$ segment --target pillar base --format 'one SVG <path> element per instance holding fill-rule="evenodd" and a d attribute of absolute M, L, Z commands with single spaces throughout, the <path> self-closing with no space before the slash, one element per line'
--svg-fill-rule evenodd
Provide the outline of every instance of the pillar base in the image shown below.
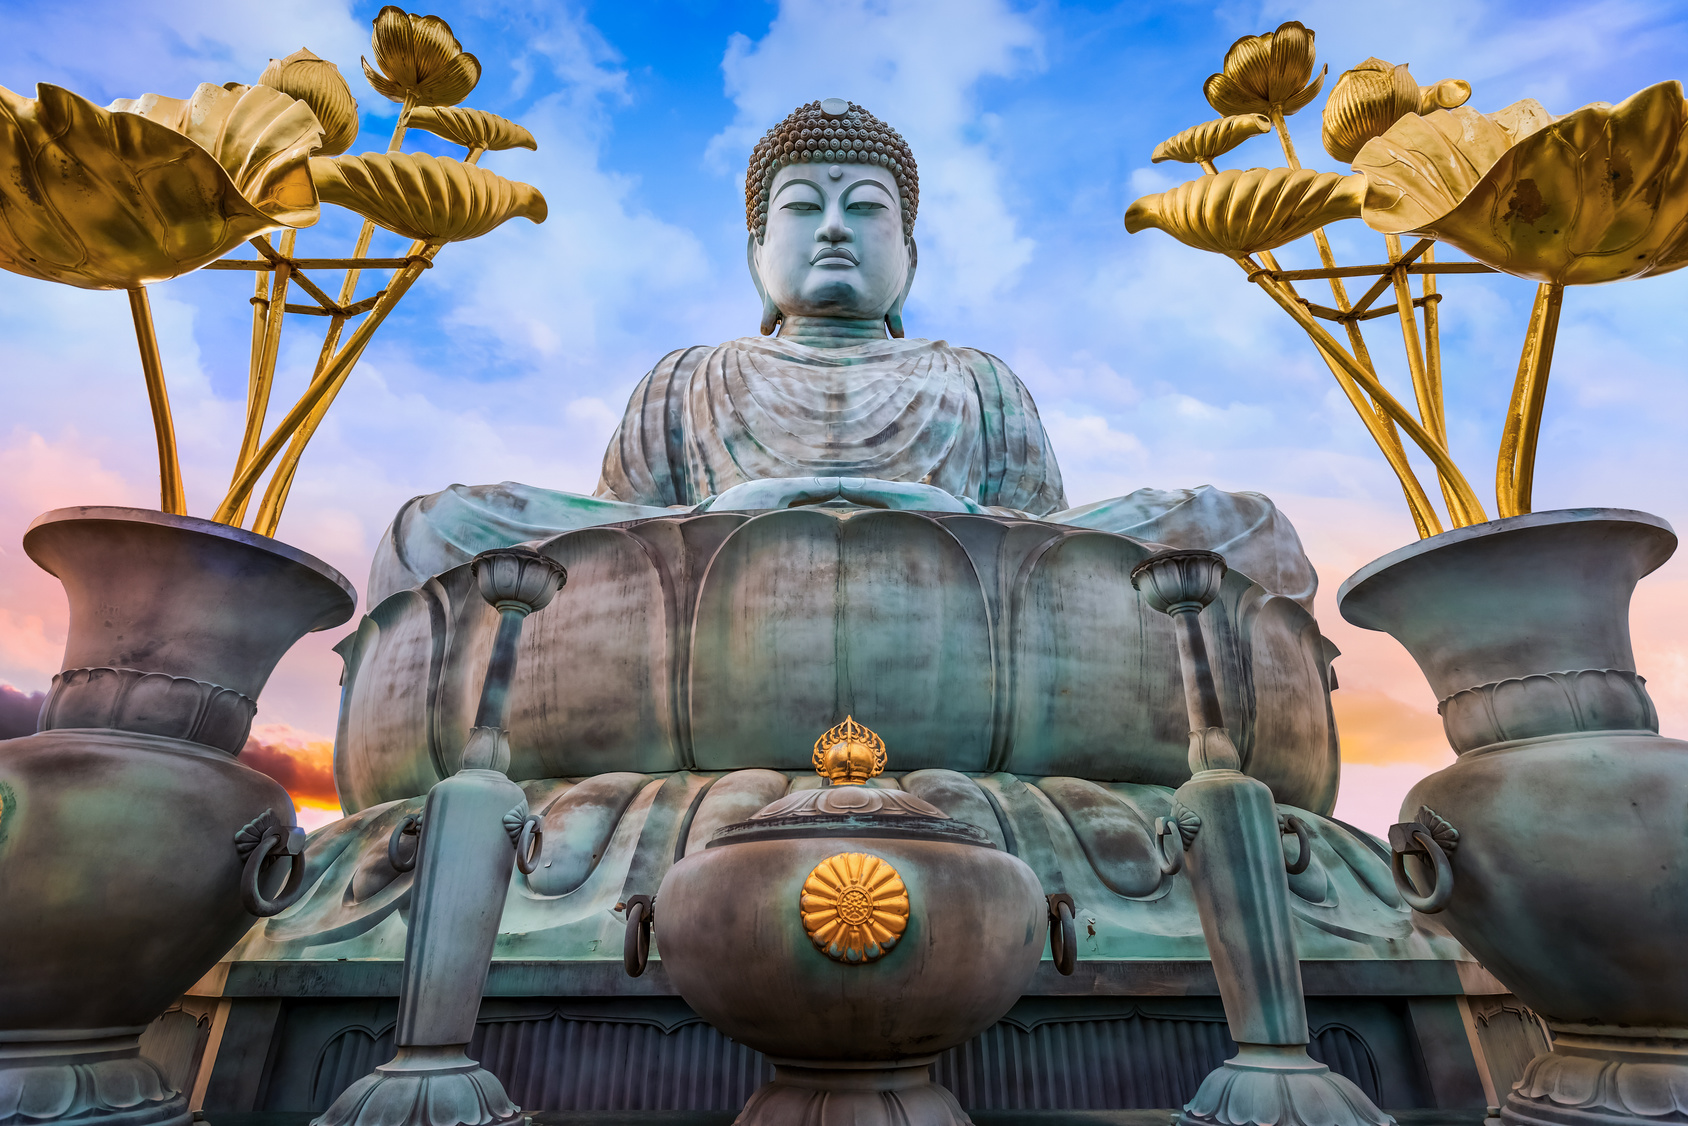
<path fill-rule="evenodd" d="M 193 1120 L 186 1098 L 174 1089 L 158 1065 L 139 1055 L 138 1038 L 142 1028 L 0 1033 L 0 1126 L 43 1126 L 72 1121 L 90 1126 L 187 1126 Z"/>
<path fill-rule="evenodd" d="M 1688 1029 L 1627 1029 L 1551 1024 L 1554 1035 L 1552 1050 L 1533 1058 L 1501 1108 L 1501 1119 L 1510 1126 L 1661 1126 L 1688 1122 Z"/>
<path fill-rule="evenodd" d="M 846 1122 L 854 1126 L 974 1126 L 953 1095 L 931 1080 L 930 1065 L 935 1056 L 918 1059 L 880 1063 L 829 1064 L 821 1061 L 775 1061 L 775 1078 L 752 1095 L 735 1121 L 735 1126 L 790 1126 L 794 1123 Z"/>
<path fill-rule="evenodd" d="M 323 1115 L 313 1120 L 310 1126 L 514 1126 L 522 1120 L 522 1110 L 512 1103 L 498 1078 L 465 1055 L 465 1045 L 442 1047 L 401 1047 L 392 1061 L 377 1068 L 345 1090 Z"/>
<path fill-rule="evenodd" d="M 1177 1118 L 1177 1126 L 1394 1126 L 1395 1119 L 1376 1108 L 1353 1082 L 1308 1057 L 1304 1046 L 1243 1045 L 1235 1056 L 1210 1073 Z"/>

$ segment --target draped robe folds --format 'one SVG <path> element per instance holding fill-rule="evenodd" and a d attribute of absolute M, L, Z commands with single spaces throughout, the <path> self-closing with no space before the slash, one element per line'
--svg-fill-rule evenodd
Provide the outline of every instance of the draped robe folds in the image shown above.
<path fill-rule="evenodd" d="M 988 507 L 1006 507 L 1039 516 L 1066 506 L 1060 473 L 1030 394 L 1007 366 L 987 353 L 928 340 L 881 339 L 843 348 L 815 348 L 783 339 L 752 337 L 670 353 L 640 384 L 606 453 L 596 496 L 644 505 L 694 505 L 744 482 L 795 477 L 846 477 L 924 483 Z"/>
<path fill-rule="evenodd" d="M 1233 568 L 1311 609 L 1317 578 L 1292 526 L 1265 496 L 1200 487 L 1192 490 L 1141 489 L 1127 496 L 1067 510 L 1061 473 L 1031 396 L 1013 372 L 994 355 L 931 340 L 880 339 L 840 348 L 816 348 L 778 337 L 751 337 L 671 352 L 638 384 L 605 454 L 601 479 L 593 497 L 507 482 L 478 486 L 458 485 L 406 502 L 376 550 L 368 590 L 369 607 L 491 548 L 541 539 L 564 531 L 728 503 L 722 493 L 769 497 L 756 483 L 801 478 L 872 491 L 876 482 L 898 482 L 872 503 L 925 509 L 991 511 L 1116 532 L 1176 547 L 1220 550 Z"/>

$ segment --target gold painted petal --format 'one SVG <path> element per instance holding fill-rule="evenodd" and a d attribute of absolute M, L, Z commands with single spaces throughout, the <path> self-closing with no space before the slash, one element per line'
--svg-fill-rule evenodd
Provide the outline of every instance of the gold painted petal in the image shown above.
<path fill-rule="evenodd" d="M 301 49 L 283 59 L 272 59 L 260 77 L 258 84 L 278 90 L 304 102 L 309 106 L 324 130 L 323 143 L 318 155 L 331 156 L 346 152 L 355 141 L 360 127 L 357 102 L 343 76 L 332 62 L 322 59 L 307 49 Z"/>
<path fill-rule="evenodd" d="M 474 55 L 464 52 L 447 22 L 439 17 L 405 13 L 401 8 L 390 5 L 383 7 L 374 21 L 371 40 L 378 68 L 386 80 L 378 83 L 367 60 L 363 61 L 365 72 L 378 92 L 398 102 L 412 95 L 417 106 L 451 106 L 463 101 L 478 83 L 482 67 Z"/>
<path fill-rule="evenodd" d="M 1315 59 L 1314 33 L 1297 21 L 1289 21 L 1271 33 L 1241 37 L 1228 49 L 1221 73 L 1209 77 L 1203 91 L 1216 110 L 1225 115 L 1268 112 L 1273 105 L 1279 105 L 1287 116 L 1306 105 L 1315 96 L 1323 78 L 1309 87 Z"/>
<path fill-rule="evenodd" d="M 1157 145 L 1151 155 L 1151 162 L 1156 163 L 1170 160 L 1192 163 L 1213 159 L 1230 151 L 1251 137 L 1269 132 L 1272 128 L 1270 120 L 1265 114 L 1254 113 L 1225 117 L 1186 129 Z"/>
<path fill-rule="evenodd" d="M 1269 113 L 1271 106 L 1270 102 L 1252 93 L 1226 73 L 1217 73 L 1210 76 L 1204 84 L 1204 95 L 1212 107 L 1223 116 L 1238 116 Z"/>
<path fill-rule="evenodd" d="M 1449 80 L 1421 88 L 1404 64 L 1396 66 L 1375 57 L 1340 75 L 1322 112 L 1322 138 L 1325 149 L 1336 159 L 1351 163 L 1366 142 L 1383 133 L 1404 115 L 1459 107 L 1470 97 L 1470 84 L 1459 80 Z"/>
<path fill-rule="evenodd" d="M 1597 104 L 1584 107 L 1529 135 L 1502 155 L 1457 207 L 1425 230 L 1499 270 L 1532 280 L 1570 285 L 1599 283 L 1669 272 L 1688 265 L 1688 111 L 1680 83 L 1672 81 L 1648 87 L 1615 106 Z"/>
<path fill-rule="evenodd" d="M 481 110 L 463 107 L 422 107 L 413 112 L 409 126 L 431 132 L 449 141 L 470 149 L 479 148 L 494 151 L 516 148 L 537 149 L 537 143 L 531 132 L 513 121 Z"/>
<path fill-rule="evenodd" d="M 346 207 L 400 235 L 417 240 L 458 241 L 480 237 L 511 218 L 519 216 L 543 223 L 548 211 L 543 195 L 531 185 L 505 179 L 477 166 L 422 154 L 385 153 L 312 159 L 310 168 L 322 200 Z"/>
<path fill-rule="evenodd" d="M 1283 103 L 1282 112 L 1287 116 L 1293 115 L 1308 105 L 1319 93 L 1328 72 L 1328 66 L 1323 68 L 1315 79 L 1298 93 L 1290 97 Z"/>
<path fill-rule="evenodd" d="M 1189 246 L 1234 257 L 1280 246 L 1329 223 L 1359 215 L 1367 181 L 1361 176 L 1275 168 L 1224 171 L 1182 184 L 1170 191 L 1141 198 L 1132 204 L 1125 215 L 1126 230 L 1135 233 L 1154 226 Z"/>
<path fill-rule="evenodd" d="M 184 135 L 133 113 L 110 112 L 60 87 L 42 84 L 32 100 L 0 87 L 0 267 L 29 276 L 91 289 L 127 289 L 176 277 L 214 260 L 247 239 L 285 224 L 249 204 L 216 158 Z"/>
<path fill-rule="evenodd" d="M 1265 75 L 1265 91 L 1267 99 L 1276 103 L 1285 103 L 1285 113 L 1292 112 L 1287 103 L 1305 91 L 1315 63 L 1315 34 L 1298 21 L 1290 21 L 1283 24 L 1268 36 L 1269 58 Z"/>
<path fill-rule="evenodd" d="M 306 158 L 322 144 L 323 129 L 307 103 L 265 85 L 221 87 L 202 83 L 188 100 L 151 94 L 112 102 L 109 110 L 139 116 L 182 134 L 217 160 L 247 202 L 280 225 L 303 228 L 317 222 L 318 204 Z"/>
<path fill-rule="evenodd" d="M 1451 111 L 1439 110 L 1427 115 L 1406 114 L 1383 133 L 1363 144 L 1352 165 L 1367 181 L 1363 219 L 1373 228 L 1390 234 L 1426 230 L 1458 205 L 1511 146 L 1506 134 L 1490 119 L 1465 106 Z"/>

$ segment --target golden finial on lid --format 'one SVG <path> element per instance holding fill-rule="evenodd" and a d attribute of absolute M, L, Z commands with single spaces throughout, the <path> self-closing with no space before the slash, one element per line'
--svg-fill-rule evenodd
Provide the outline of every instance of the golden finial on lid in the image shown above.
<path fill-rule="evenodd" d="M 846 720 L 826 732 L 815 743 L 812 760 L 817 773 L 829 779 L 833 785 L 859 785 L 884 771 L 888 759 L 884 739 L 848 715 Z"/>

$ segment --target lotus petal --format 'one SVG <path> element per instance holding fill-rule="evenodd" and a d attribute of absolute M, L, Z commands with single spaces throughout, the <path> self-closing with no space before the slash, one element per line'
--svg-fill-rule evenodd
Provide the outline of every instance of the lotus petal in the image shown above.
<path fill-rule="evenodd" d="M 1439 109 L 1452 109 L 1464 104 L 1472 93 L 1468 82 L 1448 80 L 1422 88 L 1404 65 L 1394 66 L 1381 59 L 1371 58 L 1340 76 L 1323 108 L 1322 138 L 1325 149 L 1335 158 L 1349 163 L 1368 140 L 1383 133 L 1396 121 L 1410 113 L 1429 113 Z"/>
<path fill-rule="evenodd" d="M 108 110 L 135 114 L 165 126 L 189 138 L 214 157 L 249 203 L 284 226 L 307 227 L 317 220 L 317 199 L 305 159 L 322 145 L 323 129 L 307 103 L 267 86 L 216 86 L 202 83 L 186 101 L 148 93 L 137 99 L 116 99 Z"/>
<path fill-rule="evenodd" d="M 1499 270 L 1538 282 L 1592 284 L 1671 271 L 1688 265 L 1688 110 L 1677 81 L 1648 87 L 1616 106 L 1593 104 L 1524 135 L 1515 145 L 1494 121 L 1474 115 L 1433 114 L 1423 118 L 1405 118 L 1363 149 L 1354 166 L 1368 177 L 1365 218 L 1376 229 L 1430 235 Z M 1522 133 L 1540 119 L 1531 111 L 1511 115 L 1513 128 Z"/>
<path fill-rule="evenodd" d="M 1303 236 L 1331 222 L 1360 215 L 1366 181 L 1362 176 L 1277 168 L 1224 171 L 1182 184 L 1170 191 L 1140 198 L 1129 207 L 1124 221 L 1128 231 L 1135 233 L 1150 227 L 1159 228 L 1189 246 L 1234 257 L 1271 249 Z"/>
<path fill-rule="evenodd" d="M 367 79 L 379 93 L 398 103 L 412 97 L 416 106 L 453 106 L 465 99 L 479 81 L 482 66 L 474 55 L 464 52 L 447 22 L 439 17 L 410 14 L 390 4 L 382 8 L 373 23 L 372 44 L 379 70 L 360 59 Z"/>
<path fill-rule="evenodd" d="M 250 201 L 218 158 L 192 138 L 136 113 L 108 111 L 60 87 L 42 84 L 32 100 L 0 87 L 0 266 L 27 276 L 93 289 L 127 289 L 179 276 L 219 257 L 248 238 L 284 226 L 314 223 L 318 209 L 304 161 L 321 132 L 307 107 L 272 90 L 265 93 L 287 105 L 279 115 L 230 114 L 231 128 L 220 133 L 225 160 L 260 197 Z M 240 151 L 241 138 L 254 138 L 254 149 Z"/>
<path fill-rule="evenodd" d="M 278 90 L 307 104 L 323 128 L 325 134 L 319 155 L 332 156 L 346 152 L 356 140 L 360 127 L 357 102 L 344 78 L 334 64 L 303 48 L 283 59 L 272 59 L 260 77 L 258 84 Z"/>
<path fill-rule="evenodd" d="M 1221 73 L 1210 76 L 1204 86 L 1204 94 L 1216 111 L 1228 116 L 1270 112 L 1275 105 L 1287 116 L 1299 111 L 1317 95 L 1328 68 L 1322 69 L 1317 79 L 1309 84 L 1315 59 L 1315 34 L 1297 21 L 1289 21 L 1267 34 L 1241 37 L 1228 49 Z"/>
<path fill-rule="evenodd" d="M 1172 160 L 1190 163 L 1209 161 L 1233 149 L 1248 138 L 1271 131 L 1271 120 L 1263 114 L 1241 114 L 1207 122 L 1184 130 L 1156 146 L 1150 160 L 1155 163 Z"/>
<path fill-rule="evenodd" d="M 536 140 L 528 130 L 513 121 L 481 110 L 463 107 L 424 107 L 414 111 L 410 119 L 410 126 L 433 133 L 447 140 L 470 149 L 478 148 L 494 151 L 516 148 L 537 149 Z"/>
<path fill-rule="evenodd" d="M 548 213 L 543 195 L 531 185 L 505 179 L 482 168 L 452 159 L 395 152 L 312 159 L 311 171 L 323 200 L 344 206 L 385 228 L 412 239 L 447 242 L 477 238 L 518 215 L 537 223 L 544 221 Z"/>

